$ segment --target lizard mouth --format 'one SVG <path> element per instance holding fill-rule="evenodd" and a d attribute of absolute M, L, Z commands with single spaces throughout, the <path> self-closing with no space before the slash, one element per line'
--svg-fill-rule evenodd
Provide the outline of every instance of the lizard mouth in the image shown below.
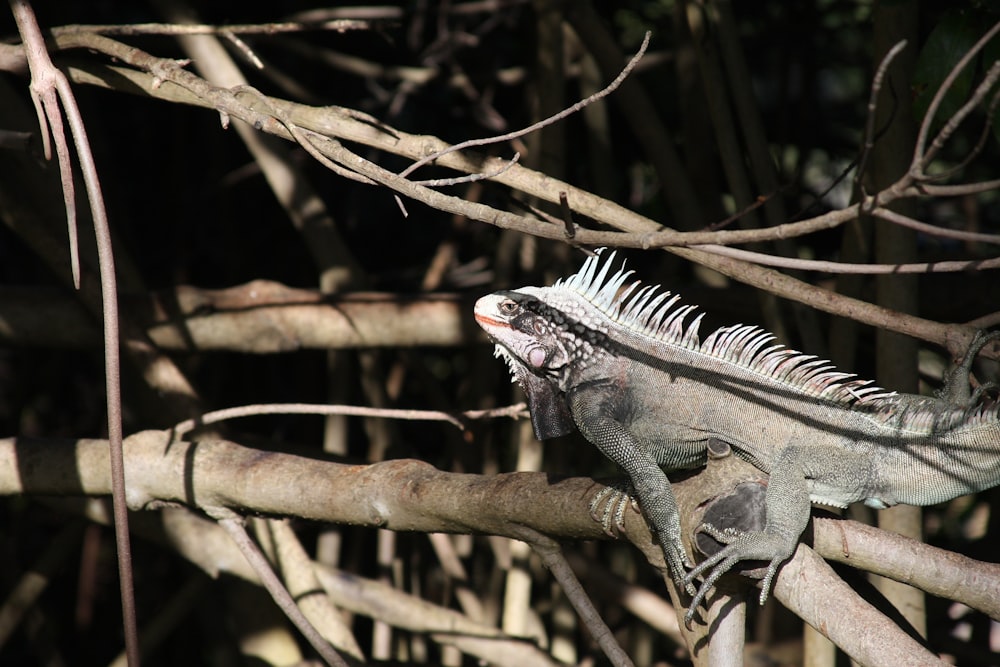
<path fill-rule="evenodd" d="M 492 318 L 484 314 L 478 313 L 474 313 L 474 317 L 476 322 L 485 327 L 502 328 L 510 328 L 509 324 L 503 321 Z"/>

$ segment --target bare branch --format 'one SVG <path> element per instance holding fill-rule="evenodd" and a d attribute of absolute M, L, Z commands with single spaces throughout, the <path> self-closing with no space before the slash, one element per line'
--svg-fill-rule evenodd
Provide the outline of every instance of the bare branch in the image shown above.
<path fill-rule="evenodd" d="M 75 211 L 70 204 L 73 197 L 72 178 L 56 93 L 66 111 L 89 201 L 95 232 L 101 282 L 104 329 L 105 386 L 111 475 L 113 483 L 113 505 L 120 589 L 127 660 L 131 667 L 140 667 L 140 656 L 126 497 L 120 376 L 120 342 L 117 297 L 117 283 L 110 231 L 98 176 L 83 120 L 67 79 L 52 63 L 44 44 L 38 24 L 28 0 L 10 0 L 16 23 L 25 45 L 32 78 L 30 86 L 44 134 L 47 130 L 45 116 L 53 128 L 60 165 L 68 217 L 70 221 L 71 257 L 76 257 Z M 79 258 L 72 260 L 75 286 L 79 289 Z"/>
<path fill-rule="evenodd" d="M 995 618 L 1000 617 L 1000 564 L 977 561 L 954 552 L 932 546 L 915 539 L 854 521 L 838 518 L 813 517 L 813 547 L 823 557 L 909 584 L 936 596 L 948 598 L 957 590 L 963 590 L 962 602 Z"/>
<path fill-rule="evenodd" d="M 50 30 L 53 35 L 90 32 L 106 35 L 128 36 L 135 35 L 188 35 L 211 34 L 223 36 L 245 34 L 261 34 L 266 35 L 292 33 L 311 31 L 329 31 L 344 32 L 352 30 L 369 30 L 373 27 L 369 21 L 354 19 L 332 19 L 312 22 L 306 21 L 265 23 L 261 24 L 238 24 L 219 26 L 204 24 L 152 23 L 130 24 L 80 24 L 55 27 Z"/>
<path fill-rule="evenodd" d="M 986 329 L 1000 325 L 1000 311 L 999 311 L 976 318 L 965 323 L 969 327 L 980 330 Z"/>
<path fill-rule="evenodd" d="M 672 247 L 668 251 L 719 271 L 728 276 L 822 310 L 938 343 L 967 339 L 973 332 L 890 311 L 865 302 L 839 295 L 759 266 L 690 248 Z M 229 91 L 213 88 L 190 73 L 171 65 L 159 66 L 159 60 L 96 35 L 60 36 L 60 46 L 84 46 L 105 52 L 135 66 L 149 70 L 193 93 L 193 97 L 175 89 L 164 91 L 162 95 L 213 108 L 222 108 L 264 131 L 290 138 L 286 128 L 272 118 L 232 101 Z M 563 229 L 456 198 L 416 185 L 374 165 L 361 168 L 365 161 L 327 138 L 321 145 L 325 154 L 341 164 L 357 170 L 403 194 L 414 197 L 430 205 L 475 219 L 542 237 L 565 241 Z M 555 201 L 559 191 L 566 191 L 577 212 L 631 234 L 676 233 L 628 209 L 563 182 L 546 177 L 518 165 L 499 176 L 496 180 L 545 201 Z M 327 108 L 322 110 L 273 99 L 271 104 L 289 109 L 289 117 L 300 127 L 412 157 L 425 155 L 432 138 L 415 136 L 356 119 L 353 113 Z M 440 164 L 471 173 L 482 171 L 483 162 L 457 153 L 447 153 L 442 144 Z M 911 197 L 921 194 L 911 183 L 902 181 L 879 194 L 882 204 L 903 196 Z M 575 242 L 585 245 L 611 243 L 609 232 L 578 230 Z M 845 209 L 816 219 L 819 225 L 834 226 L 857 216 L 857 210 Z M 158 89 L 150 90 L 146 76 L 119 69 L 118 73 L 138 83 L 149 95 L 161 95 Z M 87 78 L 88 82 L 107 85 L 105 79 Z M 649 247 L 637 242 L 631 247 Z M 726 231 L 715 234 L 739 234 Z"/>
<path fill-rule="evenodd" d="M 288 414 L 313 415 L 345 415 L 405 420 L 446 421 L 460 429 L 466 428 L 463 420 L 471 420 L 501 417 L 527 417 L 523 403 L 496 409 L 468 411 L 454 414 L 438 411 L 378 408 L 363 406 L 292 403 L 288 404 L 261 404 L 241 406 L 213 411 L 196 418 L 179 423 L 172 429 L 175 435 L 179 437 L 199 427 L 232 419 L 263 415 Z"/>
<path fill-rule="evenodd" d="M 1000 268 L 1000 258 L 975 260 L 942 261 L 936 262 L 899 264 L 863 264 L 793 258 L 715 245 L 699 245 L 696 249 L 765 266 L 779 267 L 792 270 L 815 271 L 833 274 L 856 274 L 869 275 L 892 274 L 934 273 L 949 273 Z"/>
<path fill-rule="evenodd" d="M 243 94 L 250 94 L 254 100 L 264 108 L 265 112 L 281 122 L 288 131 L 292 139 L 302 147 L 311 156 L 323 165 L 338 175 L 353 181 L 365 184 L 373 184 L 374 182 L 331 161 L 318 150 L 310 135 L 302 131 L 295 123 L 288 119 L 287 115 L 280 109 L 276 109 L 269 104 L 267 98 L 255 88 L 247 84 L 242 84 L 229 89 L 236 96 Z"/>
<path fill-rule="evenodd" d="M 890 209 L 878 207 L 868 212 L 869 214 L 898 225 L 910 228 L 930 236 L 949 238 L 966 241 L 994 244 L 1000 244 L 1000 235 L 970 232 L 961 230 L 944 228 L 919 221 Z"/>
<path fill-rule="evenodd" d="M 127 449 L 130 478 L 136 480 L 129 500 L 134 509 L 162 507 L 162 503 L 180 503 L 207 509 L 270 514 L 407 531 L 485 533 L 525 540 L 539 534 L 545 538 L 606 539 L 600 524 L 591 518 L 586 500 L 604 487 L 585 477 L 554 480 L 546 473 L 512 473 L 488 476 L 444 472 L 416 460 L 394 460 L 368 465 L 348 465 L 247 448 L 221 440 L 178 441 L 163 431 L 148 431 L 129 436 Z M 25 438 L 0 440 L 0 460 L 11 464 L 0 467 L 0 494 L 107 494 L 111 490 L 106 465 L 108 442 L 99 440 L 61 441 Z M 924 544 L 914 557 L 950 567 L 936 584 L 937 567 L 907 574 L 912 547 L 886 549 L 883 542 L 867 546 L 839 520 L 834 525 L 817 527 L 817 545 L 829 557 L 844 560 L 855 556 L 859 566 L 895 576 L 908 576 L 914 584 L 994 613 L 1000 577 L 997 565 L 967 561 L 979 575 L 964 578 L 965 564 L 954 563 L 954 554 L 937 554 Z M 801 545 L 797 556 L 783 567 L 776 580 L 775 595 L 809 622 L 854 619 L 827 629 L 829 636 L 854 654 L 895 644 L 897 628 L 884 620 L 866 626 L 873 631 L 862 637 L 843 636 L 853 628 L 859 603 L 821 560 L 801 557 L 811 550 Z M 639 513 L 626 514 L 626 534 L 653 564 L 663 568 L 662 554 Z M 705 490 L 696 477 L 673 485 L 678 497 L 694 504 Z M 839 612 L 819 618 L 816 611 L 839 608 Z M 227 512 L 219 516 L 236 521 L 238 516 Z M 874 536 L 884 533 L 867 528 Z"/>
<path fill-rule="evenodd" d="M 522 540 L 528 543 L 557 580 L 579 616 L 611 663 L 617 667 L 633 667 L 633 663 L 625 652 L 583 588 L 562 552 L 558 542 L 547 536 L 524 527 Z"/>
<path fill-rule="evenodd" d="M 56 150 L 67 220 L 71 269 L 74 286 L 80 288 L 80 266 L 75 191 L 70 155 L 59 104 L 58 97 L 68 91 L 68 84 L 63 74 L 53 66 L 49 58 L 41 32 L 30 6 L 26 0 L 12 0 L 11 4 L 22 39 L 32 77 L 29 90 L 39 124 L 45 160 L 51 159 L 51 146 L 54 141 Z M 67 93 L 71 100 L 73 94 Z"/>
<path fill-rule="evenodd" d="M 498 136 L 469 140 L 446 148 L 421 158 L 398 174 L 405 177 L 423 165 L 430 163 L 449 153 L 473 147 L 487 145 L 511 140 L 531 133 L 554 123 L 613 93 L 629 75 L 644 55 L 649 44 L 651 33 L 647 31 L 640 48 L 617 77 L 606 87 L 569 107 L 549 117 L 524 128 Z"/>
<path fill-rule="evenodd" d="M 402 299 L 395 294 L 358 292 L 326 297 L 317 290 L 293 289 L 277 283 L 261 280 L 220 290 L 182 286 L 153 295 L 133 295 L 122 302 L 135 327 L 143 330 L 155 346 L 163 350 L 201 351 L 224 350 L 260 354 L 306 349 L 352 349 L 361 348 L 465 345 L 481 339 L 465 325 L 473 301 L 444 293 Z M 89 348 L 99 344 L 102 335 L 89 316 L 71 296 L 55 289 L 0 286 L 0 343 L 70 348 Z"/>
<path fill-rule="evenodd" d="M 455 647 L 464 653 L 477 657 L 484 662 L 511 667 L 556 667 L 560 664 L 532 642 L 521 638 L 507 636 L 493 626 L 476 622 L 465 615 L 441 605 L 435 605 L 386 583 L 362 578 L 352 573 L 316 564 L 317 575 L 326 592 L 337 606 L 354 613 L 374 617 L 395 627 L 415 633 L 426 633 L 441 645 Z"/>
<path fill-rule="evenodd" d="M 979 139 L 976 144 L 960 162 L 945 170 L 937 172 L 933 175 L 934 180 L 939 182 L 947 179 L 954 175 L 961 173 L 973 160 L 979 156 L 989 140 L 993 135 L 993 121 L 1000 97 L 1000 90 L 993 95 L 987 110 L 986 116 L 984 120 Z"/>
<path fill-rule="evenodd" d="M 958 197 L 986 192 L 1000 188 L 1000 179 L 984 181 L 961 184 L 948 185 L 926 184 L 921 184 L 919 188 L 920 193 L 932 197 Z"/>
<path fill-rule="evenodd" d="M 793 558 L 784 564 L 774 587 L 774 594 L 784 605 L 821 632 L 860 664 L 873 665 L 906 665 L 940 667 L 943 663 L 858 594 L 837 575 L 828 564 L 806 545 L 800 544 Z M 873 636 L 883 637 L 879 642 L 870 641 Z M 859 633 L 857 627 L 865 627 L 865 633 Z"/>
<path fill-rule="evenodd" d="M 279 607 L 329 665 L 337 667 L 347 667 L 347 664 L 339 654 L 318 632 L 305 616 L 274 572 L 267 560 L 247 532 L 242 518 L 227 510 L 217 509 L 209 512 L 226 531 L 237 545 Z"/>
<path fill-rule="evenodd" d="M 225 41 L 229 43 L 254 67 L 259 70 L 265 69 L 263 63 L 248 44 L 237 35 L 230 31 L 223 31 L 220 35 Z"/>
<path fill-rule="evenodd" d="M 516 152 L 507 163 L 493 171 L 481 173 L 471 174 L 461 177 L 441 179 L 418 180 L 412 181 L 416 184 L 428 187 L 438 187 L 455 185 L 464 183 L 468 183 L 496 178 L 514 166 L 519 161 L 520 153 Z"/>
<path fill-rule="evenodd" d="M 882 88 L 883 81 L 892 62 L 896 57 L 906 46 L 906 39 L 896 44 L 886 53 L 878 67 L 872 81 L 867 109 L 867 118 L 860 156 L 857 161 L 857 170 L 855 176 L 856 191 L 863 193 L 862 178 L 867 166 L 867 161 L 875 142 L 875 121 L 878 98 Z"/>
<path fill-rule="evenodd" d="M 991 66 L 971 97 L 945 124 L 933 140 L 930 147 L 916 167 L 916 173 L 911 166 L 911 174 L 919 180 L 939 180 L 947 176 L 947 173 L 940 175 L 927 175 L 926 170 L 934 158 L 953 133 L 969 114 L 978 107 L 1000 79 L 1000 60 Z M 1000 22 L 996 26 L 1000 30 Z"/>
<path fill-rule="evenodd" d="M 958 61 L 937 90 L 928 107 L 918 132 L 911 169 L 912 177 L 919 178 L 928 165 L 925 149 L 930 129 L 939 107 L 948 91 L 962 71 L 1000 30 L 1000 21 L 978 40 L 974 46 Z M 941 132 L 936 139 L 942 137 Z"/>

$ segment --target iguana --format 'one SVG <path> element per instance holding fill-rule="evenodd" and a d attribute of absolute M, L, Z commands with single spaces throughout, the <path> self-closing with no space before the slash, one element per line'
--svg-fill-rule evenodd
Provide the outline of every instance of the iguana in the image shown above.
<path fill-rule="evenodd" d="M 939 397 L 897 394 L 834 368 L 830 363 L 774 343 L 774 336 L 759 327 L 739 324 L 720 328 L 701 339 L 698 329 L 703 316 L 658 285 L 641 285 L 623 265 L 612 272 L 614 253 L 597 251 L 577 273 L 548 287 L 527 287 L 485 295 L 475 305 L 475 319 L 496 345 L 495 355 L 506 359 L 514 379 L 525 389 L 536 437 L 544 440 L 577 430 L 627 473 L 641 509 L 660 540 L 672 577 L 694 597 L 687 613 L 688 622 L 710 587 L 740 560 L 769 561 L 759 601 L 764 602 L 779 565 L 792 555 L 809 519 L 811 502 L 840 507 L 859 501 L 878 509 L 900 504 L 927 506 L 1000 484 L 1000 411 L 969 392 L 969 369 L 986 338 L 980 336 Z M 707 442 L 714 438 L 728 443 L 739 456 L 769 475 L 764 530 L 747 532 L 704 528 L 726 547 L 694 568 L 683 546 L 677 505 L 664 470 L 690 468 L 705 464 Z M 707 571 L 698 589 L 693 581 Z"/>

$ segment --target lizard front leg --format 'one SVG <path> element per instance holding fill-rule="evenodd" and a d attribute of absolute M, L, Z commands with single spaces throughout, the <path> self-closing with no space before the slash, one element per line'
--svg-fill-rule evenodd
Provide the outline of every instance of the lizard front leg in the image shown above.
<path fill-rule="evenodd" d="M 581 434 L 611 460 L 622 468 L 629 477 L 641 510 L 657 535 L 673 579 L 692 594 L 696 591 L 691 583 L 683 584 L 685 575 L 692 564 L 683 546 L 678 506 L 669 481 L 647 447 L 643 446 L 613 415 L 613 410 L 608 407 L 609 399 L 600 387 L 592 386 L 567 395 L 570 410 Z"/>
<path fill-rule="evenodd" d="M 591 517 L 601 525 L 607 535 L 616 537 L 625 532 L 625 514 L 630 506 L 639 512 L 639 506 L 635 496 L 635 491 L 630 480 L 619 480 L 610 483 L 596 494 L 592 499 L 589 505 Z"/>

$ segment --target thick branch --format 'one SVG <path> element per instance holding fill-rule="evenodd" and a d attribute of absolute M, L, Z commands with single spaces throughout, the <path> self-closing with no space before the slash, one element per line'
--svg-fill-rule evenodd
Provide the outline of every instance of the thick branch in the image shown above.
<path fill-rule="evenodd" d="M 220 350 L 253 353 L 272 353 L 308 349 L 332 349 L 461 345 L 483 338 L 470 319 L 472 303 L 451 295 L 422 295 L 410 297 L 381 293 L 357 293 L 327 298 L 315 290 L 293 289 L 267 280 L 220 290 L 206 290 L 185 286 L 147 297 L 123 297 L 122 308 L 161 350 L 197 351 Z M 100 342 L 100 331 L 74 298 L 60 289 L 0 287 L 0 342 L 10 345 L 72 348 L 97 346 Z"/>
<path fill-rule="evenodd" d="M 908 537 L 845 519 L 816 517 L 813 524 L 814 548 L 824 558 L 840 562 L 914 586 L 933 595 L 950 599 L 960 599 L 963 603 L 988 615 L 995 620 L 1000 620 L 1000 565 L 975 560 L 959 554 L 932 546 Z"/>
<path fill-rule="evenodd" d="M 171 442 L 166 431 L 146 431 L 126 438 L 126 468 L 130 486 L 129 503 L 133 509 L 152 509 L 167 503 L 278 516 L 293 516 L 319 521 L 411 531 L 491 534 L 523 539 L 526 529 L 558 539 L 606 539 L 602 526 L 590 516 L 588 501 L 605 486 L 589 478 L 555 479 L 544 473 L 512 473 L 488 476 L 444 472 L 417 460 L 393 460 L 370 465 L 349 465 L 247 448 L 228 441 Z M 960 601 L 1000 618 L 1000 566 L 983 563 L 847 521 L 824 519 L 815 522 L 816 549 L 826 557 L 909 582 L 932 593 Z M 13 438 L 0 440 L 0 495 L 110 495 L 106 440 L 64 440 Z M 630 510 L 625 517 L 625 534 L 653 566 L 665 571 L 662 554 L 640 514 Z M 697 506 L 707 497 L 720 492 L 718 483 L 703 473 L 672 484 L 682 506 Z M 696 528 L 697 520 L 685 514 L 686 533 Z M 752 474 L 759 475 L 748 463 L 732 460 Z M 799 612 L 804 599 L 800 594 L 792 608 Z M 928 567 L 909 567 L 911 557 Z M 787 576 L 783 568 L 777 581 Z"/>
<path fill-rule="evenodd" d="M 155 508 L 167 503 L 203 508 L 226 508 L 245 513 L 287 516 L 336 523 L 386 528 L 399 531 L 485 533 L 519 538 L 524 535 L 513 526 L 522 526 L 556 537 L 576 539 L 602 538 L 602 529 L 589 515 L 586 500 L 602 486 L 590 479 L 578 478 L 555 481 L 545 474 L 509 474 L 492 476 L 446 473 L 417 460 L 393 460 L 371 465 L 348 465 L 246 448 L 228 441 L 171 442 L 167 431 L 146 431 L 127 437 L 125 448 L 130 507 L 134 510 Z M 110 491 L 106 440 L 55 441 L 26 438 L 0 439 L 0 495 L 108 495 Z"/>
<path fill-rule="evenodd" d="M 804 620 L 830 639 L 859 663 L 876 667 L 893 667 L 897 665 L 938 666 L 945 664 L 861 597 L 833 572 L 832 568 L 807 546 L 800 545 L 794 557 L 783 566 L 774 588 L 775 597 L 797 612 Z"/>

